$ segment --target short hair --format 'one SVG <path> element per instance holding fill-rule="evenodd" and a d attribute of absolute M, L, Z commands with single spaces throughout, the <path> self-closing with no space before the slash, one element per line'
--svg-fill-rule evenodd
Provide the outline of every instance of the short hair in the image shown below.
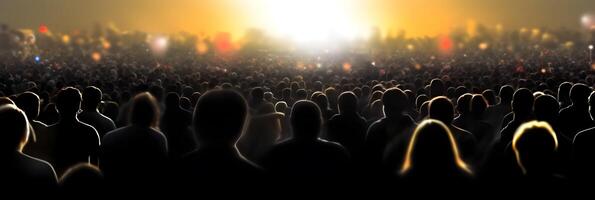
<path fill-rule="evenodd" d="M 83 90 L 82 101 L 82 102 L 85 107 L 94 109 L 95 108 L 101 103 L 102 97 L 102 91 L 98 88 L 94 86 L 88 86 Z"/>
<path fill-rule="evenodd" d="M 32 92 L 27 91 L 21 94 L 19 94 L 15 100 L 16 105 L 22 110 L 26 113 L 27 117 L 32 120 L 38 116 L 40 111 L 40 99 L 38 95 Z"/>
<path fill-rule="evenodd" d="M 139 125 L 145 127 L 157 127 L 159 119 L 160 113 L 155 97 L 146 91 L 142 93 L 138 94 L 133 98 L 132 105 L 130 112 L 130 121 L 132 124 Z"/>
<path fill-rule="evenodd" d="M 0 126 L 2 129 L 2 134 L 0 134 L 0 148 L 3 148 L 7 150 L 13 150 L 21 151 L 24 146 L 27 142 L 30 132 L 30 126 L 26 114 L 20 109 L 14 105 L 10 104 L 0 106 Z"/>
<path fill-rule="evenodd" d="M 242 134 L 248 112 L 248 107 L 246 101 L 241 95 L 234 91 L 230 90 L 211 90 L 202 95 L 198 101 L 193 114 L 193 124 L 197 138 L 199 142 L 214 143 L 229 143 L 234 144 Z"/>
<path fill-rule="evenodd" d="M 553 129 L 548 122 L 541 121 L 537 121 L 533 120 L 535 121 L 530 121 L 523 124 L 517 129 L 513 137 L 512 144 L 512 148 L 515 154 L 517 163 L 525 175 L 528 171 L 522 161 L 520 153 L 523 149 L 531 147 L 531 144 L 526 144 L 535 140 L 540 140 L 538 145 L 542 148 L 547 148 L 548 143 L 552 145 L 552 151 L 556 151 L 558 147 L 558 140 L 556 135 Z M 552 140 L 548 142 L 549 141 L 544 141 L 547 138 Z"/>
<path fill-rule="evenodd" d="M 65 87 L 58 92 L 55 103 L 56 103 L 56 107 L 61 114 L 68 113 L 75 113 L 80 109 L 81 99 L 82 101 L 82 96 L 79 90 L 73 87 Z"/>

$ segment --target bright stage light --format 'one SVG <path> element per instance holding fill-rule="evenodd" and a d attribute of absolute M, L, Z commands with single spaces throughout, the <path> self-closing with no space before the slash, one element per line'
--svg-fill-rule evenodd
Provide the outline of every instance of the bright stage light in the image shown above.
<path fill-rule="evenodd" d="M 356 20 L 354 14 L 357 9 L 354 0 L 265 0 L 266 10 L 266 14 L 271 21 L 267 22 L 269 31 L 276 35 L 284 37 L 288 37 L 299 42 L 318 42 L 332 40 L 348 40 L 367 37 L 370 27 L 366 27 Z"/>
<path fill-rule="evenodd" d="M 167 51 L 168 45 L 168 38 L 164 36 L 157 36 L 149 39 L 149 43 L 151 50 L 155 55 L 160 56 L 164 55 Z"/>
<path fill-rule="evenodd" d="M 34 62 L 40 62 L 41 59 L 40 56 L 35 56 L 34 60 L 36 61 Z"/>
<path fill-rule="evenodd" d="M 591 50 L 593 50 L 593 45 L 589 45 L 588 49 L 589 48 Z"/>
<path fill-rule="evenodd" d="M 581 24 L 587 29 L 595 29 L 595 15 L 591 14 L 586 14 L 581 17 Z"/>

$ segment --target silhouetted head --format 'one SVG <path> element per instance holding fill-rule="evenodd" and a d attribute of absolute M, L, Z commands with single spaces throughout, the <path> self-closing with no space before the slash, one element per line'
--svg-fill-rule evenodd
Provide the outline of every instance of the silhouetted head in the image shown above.
<path fill-rule="evenodd" d="M 429 105 L 428 112 L 430 118 L 438 120 L 446 124 L 451 124 L 454 117 L 454 107 L 452 103 L 447 97 L 443 96 L 438 96 L 440 97 L 436 97 L 430 101 Z"/>
<path fill-rule="evenodd" d="M 7 97 L 0 97 L 0 106 L 9 104 L 14 105 L 16 104 L 9 98 Z"/>
<path fill-rule="evenodd" d="M 424 94 L 420 94 L 422 95 L 417 96 L 416 101 L 416 109 L 419 109 L 423 103 L 429 100 L 430 100 L 428 96 Z"/>
<path fill-rule="evenodd" d="M 573 85 L 570 91 L 570 98 L 572 102 L 572 105 L 580 107 L 586 107 L 588 104 L 588 98 L 592 91 L 587 85 L 580 83 L 578 83 Z"/>
<path fill-rule="evenodd" d="M 201 145 L 226 146 L 231 147 L 235 144 L 242 133 L 246 122 L 248 107 L 244 98 L 236 92 L 231 90 L 212 90 L 202 95 L 197 104 L 194 111 L 193 124 L 197 138 Z"/>
<path fill-rule="evenodd" d="M 459 114 L 466 115 L 470 113 L 470 106 L 473 95 L 469 93 L 467 93 L 462 95 L 457 99 L 457 103 L 456 108 L 459 113 Z"/>
<path fill-rule="evenodd" d="M 307 91 L 303 89 L 298 89 L 296 92 L 295 99 L 298 100 L 303 100 L 307 99 Z"/>
<path fill-rule="evenodd" d="M 59 91 L 57 95 L 55 103 L 56 103 L 56 107 L 59 113 L 61 118 L 66 118 L 75 117 L 80 108 L 82 98 L 81 94 L 78 89 L 71 87 L 66 87 Z"/>
<path fill-rule="evenodd" d="M 521 88 L 516 91 L 513 96 L 512 107 L 513 112 L 515 115 L 515 117 L 524 117 L 529 116 L 532 112 L 534 101 L 534 97 L 530 90 L 529 90 L 525 88 Z"/>
<path fill-rule="evenodd" d="M 434 174 L 442 174 L 450 172 L 454 170 L 459 170 L 470 174 L 472 173 L 467 164 L 461 159 L 458 147 L 454 137 L 447 125 L 438 120 L 428 119 L 423 121 L 418 125 L 410 139 L 407 148 L 404 160 L 400 170 L 400 174 L 404 175 L 412 171 L 417 172 L 422 172 L 419 174 L 430 176 Z"/>
<path fill-rule="evenodd" d="M 76 193 L 85 192 L 102 191 L 104 184 L 104 177 L 102 173 L 99 168 L 93 165 L 85 163 L 81 163 L 69 168 L 62 176 L 59 181 L 59 183 L 63 190 L 68 193 Z"/>
<path fill-rule="evenodd" d="M 433 79 L 430 83 L 430 96 L 432 97 L 443 96 L 445 92 L 445 86 L 442 80 L 440 79 Z"/>
<path fill-rule="evenodd" d="M 158 123 L 160 115 L 159 107 L 155 98 L 151 94 L 147 92 L 142 93 L 138 94 L 133 98 L 132 105 L 130 112 L 130 123 L 137 126 L 144 127 L 158 127 Z"/>
<path fill-rule="evenodd" d="M 553 129 L 547 122 L 535 121 L 531 121 L 521 125 L 517 130 L 514 135 L 512 143 L 512 147 L 515 154 L 517 163 L 524 174 L 541 171 L 542 170 L 547 170 L 551 169 L 554 155 L 558 147 L 558 139 Z"/>
<path fill-rule="evenodd" d="M 166 95 L 165 102 L 166 109 L 175 109 L 180 107 L 180 98 L 178 94 L 174 92 L 170 92 Z"/>
<path fill-rule="evenodd" d="M 383 105 L 381 100 L 376 100 L 371 104 L 370 108 L 370 112 L 371 118 L 377 119 L 375 118 L 380 118 L 384 117 L 383 114 Z"/>
<path fill-rule="evenodd" d="M 406 95 L 401 89 L 397 88 L 390 88 L 383 93 L 382 97 L 382 101 L 384 106 L 384 110 L 385 116 L 390 117 L 394 117 L 398 116 L 402 114 L 406 108 L 408 104 L 408 100 Z"/>
<path fill-rule="evenodd" d="M 559 104 L 555 97 L 554 97 L 550 95 L 541 95 L 535 99 L 534 108 L 534 113 L 537 120 L 545 121 L 548 120 L 552 119 L 556 119 L 559 112 Z"/>
<path fill-rule="evenodd" d="M 589 111 L 591 118 L 591 119 L 595 120 L 595 92 L 592 92 L 589 97 Z"/>
<path fill-rule="evenodd" d="M 514 90 L 512 86 L 508 85 L 505 85 L 500 88 L 499 95 L 500 99 L 500 103 L 506 105 L 511 105 L 512 97 L 513 99 Z"/>
<path fill-rule="evenodd" d="M 82 108 L 85 110 L 96 110 L 100 103 L 101 103 L 102 97 L 102 91 L 98 88 L 94 86 L 88 86 L 90 87 L 86 87 L 83 91 L 82 98 Z"/>
<path fill-rule="evenodd" d="M 24 112 L 14 105 L 10 104 L 0 106 L 0 126 L 2 129 L 0 136 L 0 153 L 8 153 L 16 151 L 21 151 L 24 146 L 27 142 L 29 135 L 29 125 L 27 117 Z"/>
<path fill-rule="evenodd" d="M 39 114 L 40 110 L 40 99 L 38 95 L 32 92 L 25 92 L 21 94 L 16 97 L 15 101 L 16 105 L 27 114 L 28 119 L 32 120 L 37 118 Z"/>
<path fill-rule="evenodd" d="M 484 99 L 483 95 L 477 94 L 476 94 L 472 96 L 472 97 L 470 105 L 470 112 L 473 116 L 477 118 L 481 118 L 486 110 L 488 105 L 486 100 Z"/>
<path fill-rule="evenodd" d="M 157 102 L 161 102 L 163 99 L 163 95 L 164 91 L 163 87 L 162 87 L 158 85 L 154 85 L 149 88 L 149 92 L 154 98 Z"/>
<path fill-rule="evenodd" d="M 356 113 L 357 111 L 358 100 L 356 95 L 352 92 L 343 92 L 343 93 L 339 95 L 338 102 L 338 107 L 340 114 Z"/>
<path fill-rule="evenodd" d="M 486 90 L 484 90 L 481 95 L 485 98 L 486 102 L 489 105 L 487 106 L 495 105 L 496 103 L 496 96 L 494 90 L 488 89 Z"/>
<path fill-rule="evenodd" d="M 311 100 L 317 104 L 321 109 L 328 109 L 329 101 L 327 97 L 324 93 L 318 92 L 317 95 L 312 94 L 312 98 Z"/>
<path fill-rule="evenodd" d="M 256 87 L 252 89 L 250 93 L 251 97 L 255 100 L 262 100 L 264 97 L 264 90 L 260 87 Z"/>
<path fill-rule="evenodd" d="M 320 109 L 314 102 L 306 100 L 300 100 L 294 104 L 291 113 L 290 120 L 293 132 L 293 137 L 298 140 L 314 140 L 318 138 L 319 134 L 322 124 L 322 118 Z"/>
<path fill-rule="evenodd" d="M 275 111 L 278 112 L 285 112 L 288 106 L 286 102 L 284 101 L 278 101 L 275 105 Z"/>
<path fill-rule="evenodd" d="M 564 82 L 559 85 L 558 90 L 557 98 L 561 105 L 562 106 L 566 106 L 571 104 L 570 95 L 570 90 L 573 85 L 572 83 L 568 82 Z"/>

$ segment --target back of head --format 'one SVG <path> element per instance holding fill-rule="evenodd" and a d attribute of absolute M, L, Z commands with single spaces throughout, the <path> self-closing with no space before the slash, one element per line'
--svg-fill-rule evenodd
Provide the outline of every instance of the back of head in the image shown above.
<path fill-rule="evenodd" d="M 592 92 L 589 97 L 589 111 L 591 118 L 595 120 L 595 92 Z"/>
<path fill-rule="evenodd" d="M 514 92 L 514 90 L 512 86 L 508 85 L 505 85 L 501 87 L 499 92 L 500 102 L 501 103 L 505 104 L 510 105 Z"/>
<path fill-rule="evenodd" d="M 174 109 L 179 108 L 180 104 L 180 98 L 178 94 L 174 92 L 170 92 L 166 95 L 165 102 L 166 109 Z"/>
<path fill-rule="evenodd" d="M 280 101 L 276 103 L 275 106 L 275 111 L 278 112 L 285 112 L 285 110 L 286 110 L 288 106 L 286 102 L 284 101 Z"/>
<path fill-rule="evenodd" d="M 357 96 L 352 92 L 344 92 L 339 96 L 338 101 L 339 112 L 343 114 L 352 113 L 356 113 L 357 109 L 358 101 Z"/>
<path fill-rule="evenodd" d="M 438 120 L 446 124 L 450 124 L 452 121 L 454 117 L 454 107 L 452 103 L 448 98 L 443 96 L 438 96 L 440 97 L 436 97 L 430 101 L 429 105 L 428 112 L 430 118 Z"/>
<path fill-rule="evenodd" d="M 102 172 L 95 166 L 89 164 L 83 163 L 85 164 L 78 164 L 68 169 L 60 179 L 59 183 L 62 188 L 66 193 L 71 194 L 79 194 L 84 192 L 101 191 L 103 188 L 104 178 Z"/>
<path fill-rule="evenodd" d="M 328 107 L 329 101 L 327 96 L 323 93 L 318 93 L 315 95 L 314 93 L 311 100 L 317 104 L 321 109 L 328 109 Z"/>
<path fill-rule="evenodd" d="M 483 96 L 484 95 L 477 94 L 475 95 L 473 95 L 470 105 L 470 112 L 476 117 L 481 117 L 487 108 L 488 105 L 487 102 Z"/>
<path fill-rule="evenodd" d="M 25 92 L 19 95 L 18 95 L 15 101 L 16 105 L 22 110 L 26 113 L 27 117 L 32 120 L 38 117 L 40 110 L 40 100 L 38 95 L 32 92 Z"/>
<path fill-rule="evenodd" d="M 144 92 L 137 95 L 133 98 L 132 105 L 130 112 L 130 120 L 131 124 L 136 125 L 142 127 L 157 127 L 159 119 L 160 113 L 158 105 L 156 100 L 149 92 Z"/>
<path fill-rule="evenodd" d="M 29 125 L 26 114 L 14 105 L 0 105 L 0 127 L 2 128 L 0 136 L 0 153 L 8 153 L 16 151 L 21 151 L 23 147 L 26 143 L 29 135 Z"/>
<path fill-rule="evenodd" d="M 256 87 L 251 90 L 250 95 L 251 95 L 253 99 L 260 100 L 262 100 L 264 97 L 264 90 L 260 87 Z"/>
<path fill-rule="evenodd" d="M 6 97 L 0 97 L 0 106 L 9 104 L 11 105 L 15 105 L 15 104 L 10 98 Z"/>
<path fill-rule="evenodd" d="M 535 121 L 531 121 L 521 125 L 517 130 L 514 135 L 512 143 L 512 147 L 516 157 L 517 163 L 525 175 L 529 172 L 542 170 L 551 169 L 551 162 L 558 147 L 558 140 L 555 133 L 552 128 L 547 122 Z"/>
<path fill-rule="evenodd" d="M 430 96 L 432 97 L 443 96 L 445 92 L 445 86 L 442 80 L 440 79 L 433 79 L 430 83 Z"/>
<path fill-rule="evenodd" d="M 90 87 L 86 87 L 83 91 L 82 98 L 83 109 L 88 110 L 95 110 L 101 102 L 102 97 L 102 93 L 100 89 L 94 86 L 88 86 Z"/>
<path fill-rule="evenodd" d="M 588 98 L 592 91 L 587 85 L 580 83 L 578 83 L 573 85 L 570 91 L 570 98 L 572 102 L 573 105 L 578 106 L 586 106 L 588 102 Z"/>
<path fill-rule="evenodd" d="M 490 89 L 486 89 L 488 90 L 483 91 L 481 95 L 485 98 L 487 104 L 491 106 L 496 104 L 496 96 L 494 91 Z"/>
<path fill-rule="evenodd" d="M 384 105 L 384 111 L 386 116 L 388 117 L 392 117 L 397 116 L 403 113 L 406 108 L 408 104 L 408 100 L 406 95 L 401 89 L 397 88 L 390 88 L 383 93 L 382 97 L 382 101 Z"/>
<path fill-rule="evenodd" d="M 529 90 L 525 88 L 520 88 L 515 92 L 513 96 L 512 107 L 515 116 L 527 116 L 531 114 L 533 106 L 534 101 L 534 97 L 530 90 Z"/>
<path fill-rule="evenodd" d="M 213 90 L 205 93 L 198 101 L 194 111 L 193 124 L 197 138 L 201 144 L 212 145 L 225 145 L 230 146 L 234 145 L 237 140 L 240 136 L 243 130 L 246 121 L 247 111 L 248 107 L 245 100 L 241 95 L 234 91 L 228 90 Z"/>
<path fill-rule="evenodd" d="M 555 97 L 554 97 L 550 95 L 541 95 L 535 99 L 534 108 L 535 117 L 539 120 L 543 120 L 554 119 L 558 115 L 559 109 L 559 104 Z"/>
<path fill-rule="evenodd" d="M 572 83 L 568 82 L 562 82 L 558 87 L 558 89 L 557 98 L 559 102 L 563 102 L 570 103 L 570 90 L 573 85 Z"/>
<path fill-rule="evenodd" d="M 401 174 L 406 174 L 413 171 L 416 172 L 421 172 L 420 175 L 425 175 L 429 176 L 436 175 L 446 175 L 454 170 L 464 171 L 471 174 L 471 172 L 467 165 L 460 157 L 457 144 L 447 125 L 437 120 L 428 119 L 421 122 L 415 130 L 409 142 L 405 156 L 405 158 L 400 170 Z"/>
<path fill-rule="evenodd" d="M 470 106 L 473 95 L 469 93 L 466 93 L 462 95 L 457 99 L 457 103 L 456 107 L 457 111 L 461 114 L 469 114 L 470 112 Z"/>
<path fill-rule="evenodd" d="M 55 103 L 58 111 L 63 118 L 66 115 L 74 116 L 78 111 L 80 108 L 82 98 L 81 94 L 78 89 L 71 87 L 66 87 L 59 91 L 57 95 Z"/>
<path fill-rule="evenodd" d="M 313 140 L 318 138 L 319 134 L 322 124 L 322 118 L 320 109 L 314 102 L 306 100 L 300 100 L 294 104 L 291 112 L 290 121 L 292 126 L 293 134 L 294 138 L 300 140 Z"/>

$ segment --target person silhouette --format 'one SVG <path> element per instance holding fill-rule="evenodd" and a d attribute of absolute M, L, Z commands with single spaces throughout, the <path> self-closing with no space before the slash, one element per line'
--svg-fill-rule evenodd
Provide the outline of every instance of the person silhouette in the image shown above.
<path fill-rule="evenodd" d="M 109 118 L 99 112 L 98 109 L 103 95 L 100 89 L 94 86 L 90 86 L 83 89 L 82 100 L 82 112 L 79 113 L 77 117 L 82 122 L 92 126 L 96 129 L 101 139 L 108 132 L 116 129 L 115 123 Z"/>
<path fill-rule="evenodd" d="M 196 147 L 196 140 L 190 126 L 192 119 L 192 114 L 184 109 L 180 108 L 180 98 L 177 93 L 171 92 L 166 95 L 165 102 L 165 108 L 160 124 L 160 129 L 166 137 L 168 142 L 169 154 L 171 158 L 178 158 L 195 149 Z"/>
<path fill-rule="evenodd" d="M 229 90 L 210 90 L 202 95 L 198 101 L 194 111 L 193 119 L 192 123 L 198 144 L 197 149 L 189 153 L 176 163 L 176 169 L 173 175 L 179 183 L 184 183 L 181 187 L 193 190 L 199 189 L 224 187 L 229 188 L 238 188 L 249 187 L 248 183 L 252 182 L 254 178 L 260 177 L 263 173 L 261 168 L 244 157 L 238 150 L 236 146 L 237 141 L 241 136 L 247 121 L 246 120 L 248 113 L 248 106 L 245 99 L 235 91 Z"/>
<path fill-rule="evenodd" d="M 43 141 L 47 141 L 47 125 L 42 122 L 35 120 L 39 115 L 40 109 L 40 100 L 38 95 L 32 92 L 25 92 L 18 95 L 16 99 L 15 98 L 15 103 L 20 109 L 24 111 L 27 117 L 32 128 L 32 131 L 30 132 L 30 136 L 27 146 L 26 144 L 23 152 L 34 157 L 44 157 L 44 151 L 48 148 L 42 144 L 47 144 L 47 142 L 41 142 Z"/>
<path fill-rule="evenodd" d="M 439 96 L 434 98 L 430 101 L 428 109 L 429 109 L 429 118 L 438 120 L 446 125 L 458 144 L 458 149 L 460 149 L 461 155 L 465 160 L 471 160 L 476 152 L 476 139 L 472 133 L 453 124 L 454 112 L 454 106 L 448 98 L 444 96 Z"/>
<path fill-rule="evenodd" d="M 106 196 L 105 191 L 105 182 L 104 177 L 102 173 L 98 167 L 86 163 L 82 163 L 73 166 L 67 170 L 60 179 L 59 182 L 61 196 L 71 198 L 80 197 L 80 195 L 90 194 L 94 194 L 92 198 L 97 198 Z"/>
<path fill-rule="evenodd" d="M 570 82 L 562 82 L 558 87 L 557 99 L 560 105 L 558 106 L 561 108 L 565 108 L 571 105 L 572 103 L 570 97 L 570 93 L 571 87 L 574 85 Z"/>
<path fill-rule="evenodd" d="M 446 95 L 445 93 L 446 91 L 444 83 L 441 79 L 435 78 L 437 79 L 432 79 L 430 83 L 430 98 L 432 98 L 440 96 L 444 96 Z"/>
<path fill-rule="evenodd" d="M 367 123 L 365 119 L 359 115 L 357 111 L 358 99 L 356 95 L 352 92 L 344 92 L 338 96 L 338 108 L 339 114 L 334 115 L 328 122 L 328 139 L 340 144 L 348 150 L 355 163 L 359 165 L 362 161 L 362 160 L 367 128 Z"/>
<path fill-rule="evenodd" d="M 129 115 L 129 125 L 109 132 L 103 137 L 100 155 L 99 167 L 103 173 L 107 182 L 117 191 L 121 191 L 140 189 L 144 186 L 151 188 L 156 188 L 163 183 L 161 181 L 164 174 L 166 159 L 168 155 L 167 139 L 161 132 L 157 130 L 160 115 L 159 112 L 159 107 L 155 98 L 149 92 L 143 92 L 135 96 L 132 100 L 131 109 Z M 138 188 L 129 187 L 131 184 Z"/>
<path fill-rule="evenodd" d="M 394 137 L 400 137 L 406 133 L 410 132 L 415 127 L 415 121 L 408 115 L 404 113 L 407 109 L 408 101 L 406 94 L 401 89 L 395 88 L 390 88 L 384 92 L 381 99 L 384 106 L 384 111 L 385 117 L 373 123 L 369 128 L 367 132 L 365 144 L 365 153 L 367 161 L 368 169 L 372 176 L 382 176 L 383 174 L 390 173 L 384 164 L 384 155 L 387 145 L 392 141 Z"/>
<path fill-rule="evenodd" d="M 461 157 L 455 137 L 448 126 L 439 120 L 430 119 L 426 119 L 417 126 L 408 142 L 407 148 L 403 162 L 399 169 L 395 171 L 405 180 L 406 184 L 412 184 L 407 187 L 414 187 L 423 185 L 428 186 L 453 187 L 453 185 L 464 184 L 469 182 L 473 176 L 473 172 L 471 168 Z"/>
<path fill-rule="evenodd" d="M 595 171 L 593 170 L 595 167 L 595 159 L 593 159 L 593 152 L 595 152 L 595 126 L 581 131 L 573 138 L 572 147 L 572 163 L 573 173 L 571 174 L 573 179 L 579 182 L 588 181 L 592 181 L 595 177 Z M 589 112 L 592 119 L 595 119 L 595 92 L 591 92 L 589 99 Z"/>
<path fill-rule="evenodd" d="M 288 115 L 289 117 L 290 115 L 291 109 L 287 104 L 285 101 L 279 101 L 275 104 L 275 108 L 276 112 L 279 112 L 284 114 L 284 116 L 281 120 L 281 124 L 282 128 L 281 135 L 279 139 L 280 140 L 284 140 L 290 137 L 291 137 L 290 123 Z"/>
<path fill-rule="evenodd" d="M 313 184 L 329 181 L 336 181 L 340 178 L 344 178 L 348 174 L 350 160 L 349 153 L 340 145 L 336 143 L 323 140 L 319 138 L 322 125 L 322 121 L 320 109 L 314 102 L 307 100 L 300 100 L 294 104 L 290 118 L 293 132 L 293 136 L 289 139 L 275 145 L 263 160 L 262 166 L 278 181 L 286 181 L 289 183 L 300 180 L 318 180 Z"/>
<path fill-rule="evenodd" d="M 56 97 L 56 107 L 59 114 L 59 121 L 55 124 L 48 126 L 48 150 L 49 154 L 47 159 L 55 168 L 58 175 L 61 176 L 65 170 L 74 165 L 80 163 L 97 163 L 97 156 L 100 144 L 100 138 L 95 128 L 79 121 L 77 115 L 80 108 L 82 99 L 81 94 L 78 89 L 71 87 L 65 87 L 59 91 Z"/>
<path fill-rule="evenodd" d="M 266 101 L 264 98 L 264 90 L 260 87 L 256 87 L 252 89 L 250 93 L 251 98 L 250 101 L 250 108 L 254 109 L 258 108 L 261 104 L 265 103 Z"/>
<path fill-rule="evenodd" d="M 239 150 L 247 159 L 260 164 L 266 153 L 271 150 L 280 138 L 281 136 L 281 121 L 285 116 L 285 114 L 280 112 L 276 112 L 273 103 L 268 103 L 261 104 L 254 115 L 252 115 L 246 133 L 242 135 L 237 144 Z"/>
<path fill-rule="evenodd" d="M 595 122 L 590 118 L 588 102 L 588 98 L 592 91 L 586 84 L 578 83 L 574 84 L 570 90 L 570 98 L 572 103 L 571 105 L 560 110 L 559 115 L 559 123 L 562 134 L 569 138 L 574 138 L 575 134 L 582 130 L 595 126 Z"/>
<path fill-rule="evenodd" d="M 368 117 L 366 122 L 367 126 L 365 127 L 368 127 L 373 123 L 383 118 L 384 117 L 382 101 L 380 100 L 374 100 L 376 101 L 372 102 L 369 108 L 369 117 Z"/>
<path fill-rule="evenodd" d="M 9 104 L 11 105 L 15 105 L 14 100 L 13 102 L 10 98 L 6 97 L 0 97 L 0 106 Z"/>
<path fill-rule="evenodd" d="M 10 104 L 0 106 L 0 126 L 2 129 L 2 134 L 0 134 L 0 156 L 3 160 L 0 169 L 3 173 L 1 181 L 3 192 L 27 196 L 36 194 L 21 193 L 19 192 L 30 191 L 40 192 L 40 194 L 48 195 L 48 192 L 53 192 L 57 186 L 57 179 L 56 174 L 53 168 L 48 162 L 26 155 L 22 151 L 29 138 L 30 129 L 27 117 L 25 113 L 14 105 Z"/>
<path fill-rule="evenodd" d="M 497 145 L 495 148 L 502 150 L 512 141 L 515 132 L 520 125 L 533 119 L 534 118 L 533 113 L 534 97 L 530 90 L 525 88 L 521 88 L 516 91 L 513 96 L 512 107 L 512 119 L 500 132 L 500 137 Z"/>
<path fill-rule="evenodd" d="M 537 121 L 529 121 L 520 126 L 515 133 L 512 142 L 512 149 L 516 159 L 516 163 L 522 174 L 518 181 L 514 183 L 520 186 L 527 185 L 542 186 L 546 186 L 554 188 L 552 185 L 559 185 L 565 182 L 564 177 L 556 173 L 555 172 L 554 164 L 557 150 L 558 150 L 558 139 L 552 127 L 547 122 Z"/>
<path fill-rule="evenodd" d="M 491 124 L 494 130 L 500 130 L 504 116 L 511 112 L 512 110 L 511 104 L 514 91 L 513 87 L 509 85 L 505 85 L 500 88 L 499 95 L 500 100 L 498 104 L 488 107 L 486 111 L 486 117 L 487 115 L 486 121 Z"/>

